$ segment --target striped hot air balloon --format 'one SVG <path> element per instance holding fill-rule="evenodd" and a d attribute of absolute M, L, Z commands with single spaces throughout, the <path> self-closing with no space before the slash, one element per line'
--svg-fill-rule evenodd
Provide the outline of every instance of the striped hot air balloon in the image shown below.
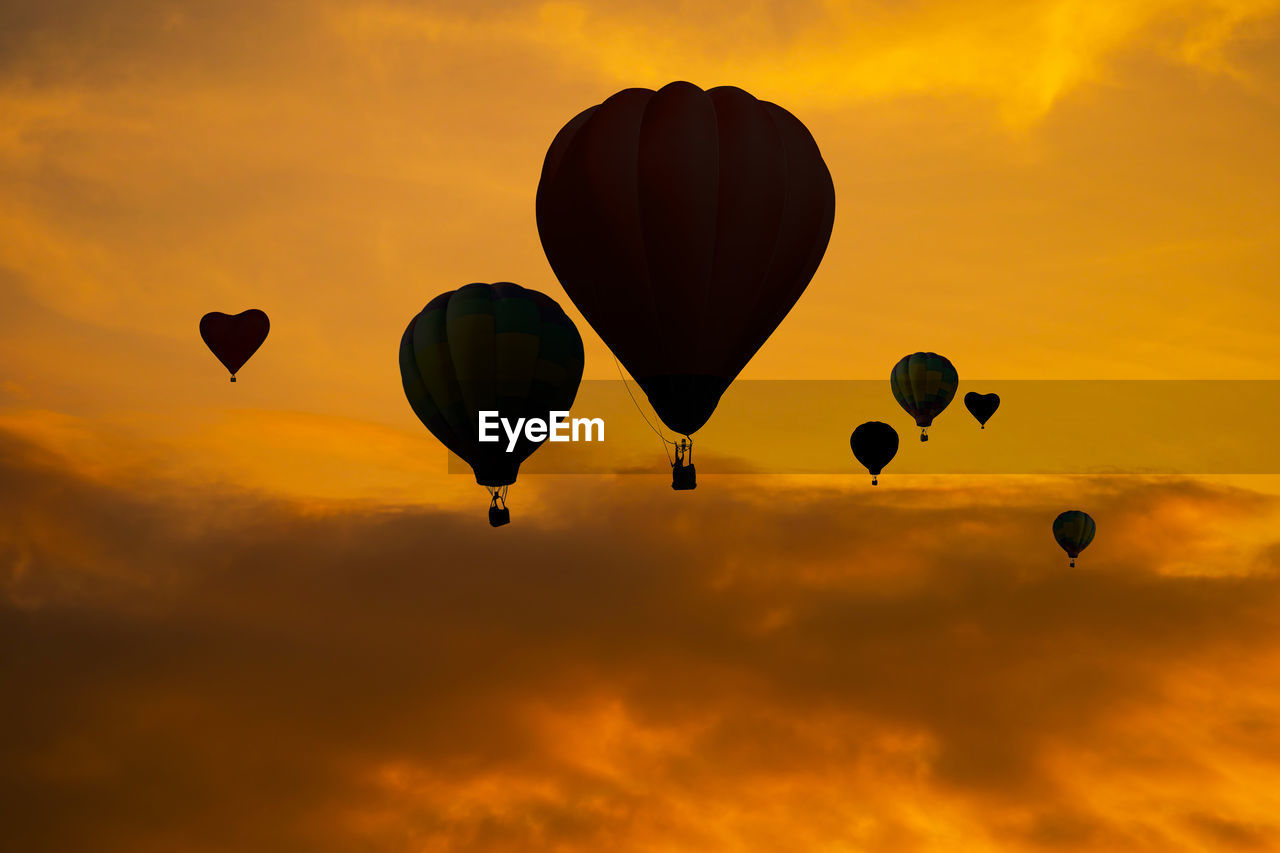
<path fill-rule="evenodd" d="M 890 378 L 891 389 L 899 405 L 914 418 L 917 426 L 921 427 L 921 441 L 928 441 L 927 429 L 933 421 L 952 402 L 958 386 L 958 374 L 949 360 L 933 352 L 917 352 L 902 358 L 893 368 Z"/>
<path fill-rule="evenodd" d="M 399 360 L 405 394 L 416 415 L 438 440 L 473 468 L 477 482 L 491 492 L 490 522 L 496 527 L 510 519 L 505 502 L 506 488 L 516 480 L 520 464 L 543 443 L 522 435 L 509 453 L 507 441 L 479 442 L 479 412 L 492 411 L 513 424 L 520 418 L 548 419 L 550 411 L 568 411 L 576 396 L 584 365 L 584 346 L 576 327 L 554 300 L 543 294 L 506 281 L 493 284 L 473 283 L 435 297 L 410 321 L 401 340 Z"/>
<path fill-rule="evenodd" d="M 1070 558 L 1070 566 L 1075 567 L 1078 556 L 1092 541 L 1096 532 L 1096 525 L 1091 516 L 1081 510 L 1069 510 L 1058 515 L 1053 523 L 1053 533 L 1056 540 Z"/>
<path fill-rule="evenodd" d="M 834 182 L 812 135 L 793 114 L 731 85 L 705 90 L 680 80 L 655 91 L 630 87 L 581 112 L 563 127 L 549 146 L 536 194 L 536 219 L 544 251 L 565 292 L 646 394 L 660 420 L 673 432 L 689 437 L 707 423 L 724 392 L 795 304 L 817 270 L 832 232 L 835 204 Z M 673 487 L 691 488 L 679 475 L 686 441 L 679 444 Z"/>

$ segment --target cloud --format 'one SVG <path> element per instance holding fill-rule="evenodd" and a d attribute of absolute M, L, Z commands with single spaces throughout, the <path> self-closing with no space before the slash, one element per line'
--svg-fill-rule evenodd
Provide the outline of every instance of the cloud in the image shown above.
<path fill-rule="evenodd" d="M 842 188 L 841 230 L 822 278 L 780 333 L 772 376 L 872 375 L 920 325 L 901 295 L 933 302 L 938 348 L 1032 377 L 1153 371 L 1255 376 L 1271 349 L 1272 126 L 1237 89 L 1236 40 L 1276 11 L 1273 3 L 782 4 L 456 3 L 335 5 L 303 14 L 297 4 L 7 3 L 0 12 L 0 304 L 3 422 L 75 456 L 71 461 L 7 433 L 0 439 L 0 778 L 8 844 L 30 851 L 565 849 L 1160 850 L 1278 846 L 1280 730 L 1274 725 L 1278 582 L 1273 499 L 1178 479 L 902 482 L 892 490 L 739 477 L 711 478 L 677 502 L 658 477 L 530 478 L 508 529 L 490 531 L 477 504 L 456 511 L 407 503 L 411 492 L 457 507 L 466 478 L 440 479 L 441 453 L 407 412 L 395 377 L 393 347 L 406 319 L 434 293 L 463 281 L 511 277 L 559 294 L 537 244 L 531 202 L 544 147 L 565 118 L 621 85 L 734 81 L 809 115 Z M 247 308 L 251 299 L 280 319 L 249 380 L 230 387 L 193 332 L 203 310 Z M 1014 125 L 1040 120 L 1122 60 L 1155 53 L 1170 66 L 1130 76 L 1035 135 L 1004 134 L 971 106 L 989 103 Z M 1085 506 L 1100 519 L 1100 536 L 1074 573 L 1048 537 L 1048 521 L 1065 506 Z M 1186 69 L 1231 75 L 1203 91 L 1187 84 Z M 296 499 L 235 490 L 228 481 L 272 489 Z M 1093 309 L 1064 315 L 1061 292 Z M 592 335 L 592 364 L 614 367 Z"/>
<path fill-rule="evenodd" d="M 806 109 L 833 109 L 863 100 L 927 96 L 967 96 L 994 101 L 1010 123 L 1025 124 L 1044 116 L 1057 100 L 1081 84 L 1105 80 L 1107 63 L 1118 53 L 1138 47 L 1195 67 L 1247 79 L 1247 73 L 1231 64 L 1222 51 L 1243 25 L 1274 15 L 1280 8 L 1273 0 L 1241 0 L 1232 3 L 1153 0 L 1101 3 L 1078 0 L 907 4 L 892 8 L 873 2 L 774 3 L 763 0 L 726 6 L 677 2 L 653 2 L 641 5 L 550 0 L 481 15 L 450 14 L 398 2 L 365 3 L 339 14 L 340 30 L 358 41 L 456 43 L 502 42 L 552 53 L 562 64 L 584 67 L 620 85 L 660 85 L 672 79 L 691 79 L 708 87 L 730 81 L 771 100 Z"/>
<path fill-rule="evenodd" d="M 1280 580 L 1272 571 L 1167 575 L 1168 544 L 1130 528 L 1134 517 L 1159 518 L 1171 502 L 1192 507 L 1226 539 L 1233 523 L 1274 516 L 1274 499 L 1188 482 L 1121 479 L 1071 490 L 1100 520 L 1099 539 L 1072 572 L 1046 533 L 1061 485 L 858 494 L 801 484 L 755 495 L 741 476 L 704 485 L 676 508 L 650 479 L 582 480 L 541 491 L 547 509 L 493 532 L 474 513 L 293 503 L 220 491 L 200 494 L 81 478 L 58 457 L 8 435 L 0 445 L 3 678 L 16 700 L 0 705 L 0 787 L 11 808 L 7 837 L 23 850 L 193 850 L 812 849 L 843 844 L 873 850 L 1132 848 L 1138 838 L 1188 845 L 1277 837 L 1255 785 L 1280 773 L 1280 731 L 1247 726 L 1276 695 L 1264 675 L 1280 651 L 1272 641 Z M 1223 558 L 1209 543 L 1197 551 L 1207 560 Z"/>

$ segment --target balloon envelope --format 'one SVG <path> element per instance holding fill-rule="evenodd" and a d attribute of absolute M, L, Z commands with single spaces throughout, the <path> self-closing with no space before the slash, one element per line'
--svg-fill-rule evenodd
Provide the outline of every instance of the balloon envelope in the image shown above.
<path fill-rule="evenodd" d="M 902 358 L 892 370 L 890 380 L 892 392 L 899 405 L 914 418 L 917 425 L 923 429 L 929 427 L 933 421 L 951 402 L 958 386 L 958 374 L 949 360 L 933 352 L 917 352 Z M 926 440 L 922 432 L 922 440 Z"/>
<path fill-rule="evenodd" d="M 1076 558 L 1092 541 L 1096 532 L 1096 524 L 1089 514 L 1079 510 L 1064 511 L 1053 521 L 1053 533 L 1057 542 L 1071 559 L 1073 567 Z"/>
<path fill-rule="evenodd" d="M 235 375 L 260 347 L 267 337 L 270 326 L 268 315 L 258 309 L 250 309 L 235 315 L 230 315 L 219 312 L 210 312 L 202 317 L 199 326 L 201 336 L 208 347 L 229 372 L 235 382 Z"/>
<path fill-rule="evenodd" d="M 629 88 L 580 113 L 560 130 L 547 152 L 537 192 L 537 227 L 547 258 L 570 299 L 643 389 L 661 420 L 676 433 L 691 435 L 708 420 L 722 394 L 801 296 L 823 257 L 833 226 L 835 195 L 831 177 L 815 141 L 803 124 L 786 110 L 732 86 L 703 90 L 687 82 L 674 82 L 658 90 Z"/>
<path fill-rule="evenodd" d="M 996 411 L 1001 403 L 998 395 L 993 393 L 987 394 L 979 394 L 975 392 L 968 392 L 964 398 L 964 405 L 973 416 L 984 428 L 986 423 Z"/>
<path fill-rule="evenodd" d="M 850 439 L 851 449 L 856 459 L 865 466 L 873 477 L 873 485 L 882 470 L 895 456 L 899 445 L 899 435 L 890 425 L 880 422 L 868 422 L 860 425 L 853 432 Z"/>
<path fill-rule="evenodd" d="M 568 411 L 575 399 L 583 368 L 583 344 L 577 329 L 555 301 L 540 292 L 504 282 L 494 284 L 474 283 L 433 298 L 409 323 L 402 338 L 399 356 L 403 387 L 409 403 L 423 424 L 450 450 L 472 466 L 478 483 L 494 489 L 515 482 L 520 464 L 542 444 L 521 434 L 513 451 L 507 453 L 508 439 L 500 427 L 498 442 L 479 442 L 479 411 L 494 411 L 514 425 L 519 418 L 549 419 L 550 411 Z"/>

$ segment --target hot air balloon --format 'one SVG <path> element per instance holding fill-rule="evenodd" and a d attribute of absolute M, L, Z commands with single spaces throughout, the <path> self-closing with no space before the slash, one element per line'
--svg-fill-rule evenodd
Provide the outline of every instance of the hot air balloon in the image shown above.
<path fill-rule="evenodd" d="M 1053 533 L 1056 540 L 1070 558 L 1070 566 L 1075 568 L 1077 556 L 1093 541 L 1097 526 L 1091 516 L 1081 510 L 1068 510 L 1057 516 L 1053 524 Z"/>
<path fill-rule="evenodd" d="M 250 309 L 235 315 L 229 315 L 219 312 L 209 312 L 201 318 L 199 328 L 201 336 L 207 346 L 231 374 L 230 381 L 236 382 L 236 374 L 260 347 L 267 337 L 270 325 L 268 316 L 260 309 Z"/>
<path fill-rule="evenodd" d="M 985 429 L 985 424 L 997 410 L 1000 404 L 1000 398 L 996 393 L 980 394 L 973 392 L 968 392 L 964 398 L 964 403 L 967 409 L 979 423 L 981 429 Z"/>
<path fill-rule="evenodd" d="M 958 374 L 949 360 L 933 352 L 917 352 L 902 358 L 892 370 L 890 380 L 893 395 L 901 407 L 914 418 L 917 426 L 921 427 L 921 441 L 928 441 L 927 429 L 933 421 L 952 401 L 958 385 Z"/>
<path fill-rule="evenodd" d="M 835 197 L 832 179 L 814 139 L 801 122 L 784 109 L 732 86 L 703 90 L 688 82 L 674 82 L 658 90 L 629 88 L 578 114 L 559 131 L 547 152 L 537 192 L 536 219 L 544 251 L 565 292 L 643 390 L 663 424 L 686 439 L 678 445 L 673 487 L 678 486 L 689 437 L 707 422 L 723 393 L 794 305 L 818 268 L 832 232 Z"/>
<path fill-rule="evenodd" d="M 490 524 L 495 527 L 508 523 L 507 488 L 516 480 L 520 464 L 543 443 L 523 433 L 510 452 L 506 435 L 495 442 L 480 442 L 479 412 L 491 412 L 513 424 L 520 418 L 538 418 L 550 422 L 550 412 L 569 410 L 576 396 L 584 365 L 583 343 L 575 326 L 555 301 L 543 294 L 506 281 L 493 284 L 473 283 L 433 298 L 408 324 L 399 347 L 400 370 L 406 396 L 417 417 L 447 448 L 472 466 L 477 482 L 490 491 Z"/>
<path fill-rule="evenodd" d="M 867 468 L 872 477 L 872 485 L 878 485 L 878 476 L 883 468 L 895 457 L 899 444 L 899 435 L 890 425 L 880 422 L 868 422 L 860 425 L 853 432 L 850 439 L 851 449 L 856 459 Z"/>

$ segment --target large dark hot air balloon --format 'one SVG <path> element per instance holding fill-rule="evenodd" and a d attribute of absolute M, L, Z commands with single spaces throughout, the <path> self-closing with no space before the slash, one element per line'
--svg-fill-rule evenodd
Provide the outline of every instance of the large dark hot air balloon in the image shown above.
<path fill-rule="evenodd" d="M 1075 567 L 1078 556 L 1092 541 L 1096 532 L 1096 525 L 1091 516 L 1080 510 L 1063 511 L 1053 522 L 1053 533 L 1056 540 L 1070 558 L 1070 566 Z"/>
<path fill-rule="evenodd" d="M 899 435 L 890 425 L 880 422 L 868 422 L 860 425 L 853 432 L 850 439 L 851 449 L 856 459 L 867 468 L 872 477 L 872 485 L 878 485 L 878 476 L 883 468 L 894 458 L 899 446 Z"/>
<path fill-rule="evenodd" d="M 732 86 L 703 90 L 687 82 L 674 82 L 658 90 L 628 88 L 577 115 L 555 136 L 546 156 L 537 193 L 537 226 L 548 261 L 574 304 L 643 389 L 663 424 L 687 438 L 705 424 L 725 390 L 788 313 L 818 268 L 832 231 L 835 198 L 832 180 L 815 141 L 803 124 L 786 110 Z"/>
<path fill-rule="evenodd" d="M 981 429 L 985 429 L 985 424 L 997 410 L 1000 404 L 1000 398 L 996 393 L 980 394 L 973 392 L 968 392 L 964 398 L 964 403 L 967 409 L 979 423 Z"/>
<path fill-rule="evenodd" d="M 508 486 L 516 480 L 520 464 L 543 443 L 522 435 L 509 453 L 507 436 L 498 428 L 499 442 L 479 441 L 479 412 L 492 410 L 514 425 L 519 418 L 548 420 L 552 411 L 568 411 L 576 396 L 584 364 L 583 343 L 576 328 L 557 303 L 545 294 L 503 281 L 495 284 L 473 283 L 434 298 L 409 322 L 401 341 L 399 357 L 403 386 L 409 403 L 423 424 L 450 450 L 472 466 L 477 482 L 491 492 L 490 523 L 495 527 L 510 521 L 505 499 Z"/>
<path fill-rule="evenodd" d="M 236 382 L 236 374 L 260 347 L 267 337 L 270 325 L 268 316 L 260 309 L 250 309 L 235 315 L 229 315 L 219 312 L 210 312 L 201 318 L 199 328 L 202 339 L 231 375 L 230 382 Z"/>
<path fill-rule="evenodd" d="M 890 380 L 893 395 L 901 407 L 914 418 L 917 426 L 921 427 L 921 441 L 928 441 L 927 429 L 933 421 L 952 401 L 958 386 L 958 374 L 949 360 L 933 352 L 917 352 L 902 358 L 892 370 Z"/>

